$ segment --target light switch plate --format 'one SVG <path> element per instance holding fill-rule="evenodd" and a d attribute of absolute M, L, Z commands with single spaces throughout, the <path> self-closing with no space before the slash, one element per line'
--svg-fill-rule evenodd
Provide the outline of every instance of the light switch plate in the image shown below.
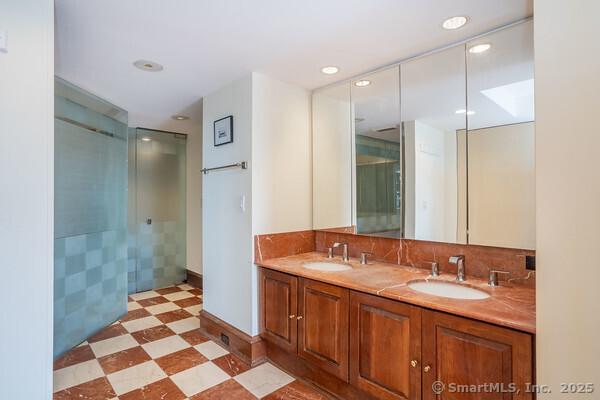
<path fill-rule="evenodd" d="M 6 53 L 7 51 L 7 32 L 2 30 L 0 30 L 0 52 L 2 52 Z"/>

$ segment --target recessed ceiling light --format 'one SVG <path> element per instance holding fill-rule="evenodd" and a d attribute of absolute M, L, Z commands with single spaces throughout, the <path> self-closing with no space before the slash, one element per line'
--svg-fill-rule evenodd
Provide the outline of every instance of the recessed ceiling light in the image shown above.
<path fill-rule="evenodd" d="M 188 116 L 182 115 L 173 115 L 171 118 L 175 120 L 181 121 L 184 120 L 188 120 L 189 118 Z"/>
<path fill-rule="evenodd" d="M 446 19 L 442 24 L 443 29 L 452 30 L 460 28 L 466 24 L 468 20 L 467 17 L 463 16 L 457 16 Z"/>
<path fill-rule="evenodd" d="M 142 139 L 140 140 L 147 142 L 153 141 L 152 140 L 152 139 L 148 137 L 142 137 Z"/>
<path fill-rule="evenodd" d="M 457 114 L 461 114 L 474 115 L 475 113 L 476 112 L 471 110 L 467 111 L 466 109 L 459 109 L 454 112 Z"/>
<path fill-rule="evenodd" d="M 155 72 L 163 70 L 163 66 L 157 63 L 151 61 L 145 60 L 138 60 L 133 63 L 133 65 L 141 70 Z"/>
<path fill-rule="evenodd" d="M 360 87 L 365 87 L 371 84 L 371 81 L 369 80 L 359 80 L 354 83 L 355 86 Z"/>
<path fill-rule="evenodd" d="M 321 69 L 321 72 L 328 75 L 335 74 L 338 72 L 339 72 L 339 68 L 335 66 L 326 66 Z"/>
<path fill-rule="evenodd" d="M 472 46 L 469 48 L 469 52 L 475 54 L 482 53 L 490 49 L 491 48 L 491 44 L 487 43 L 482 43 L 484 44 L 479 44 Z"/>

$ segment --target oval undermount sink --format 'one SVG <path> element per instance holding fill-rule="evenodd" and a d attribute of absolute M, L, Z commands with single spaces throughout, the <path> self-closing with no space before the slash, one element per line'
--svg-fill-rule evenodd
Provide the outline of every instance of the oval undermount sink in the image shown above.
<path fill-rule="evenodd" d="M 344 271 L 352 269 L 352 267 L 348 265 L 344 264 L 328 262 L 309 262 L 303 264 L 303 267 L 308 269 L 315 270 L 331 272 Z"/>
<path fill-rule="evenodd" d="M 408 283 L 408 287 L 416 291 L 437 296 L 456 299 L 473 300 L 479 300 L 489 298 L 489 294 L 481 290 L 455 283 L 442 281 L 424 281 L 420 280 L 418 281 L 413 281 Z"/>

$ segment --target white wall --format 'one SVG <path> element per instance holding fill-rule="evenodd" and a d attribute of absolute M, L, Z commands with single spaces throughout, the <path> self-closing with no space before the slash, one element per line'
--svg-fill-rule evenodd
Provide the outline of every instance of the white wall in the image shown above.
<path fill-rule="evenodd" d="M 253 172 L 253 234 L 285 232 L 312 229 L 312 183 L 311 118 L 311 102 L 310 93 L 305 89 L 279 81 L 262 74 L 253 73 L 253 129 L 252 150 Z"/>
<path fill-rule="evenodd" d="M 404 123 L 405 147 L 405 226 L 406 236 L 414 239 L 452 242 L 456 242 L 457 218 L 457 177 L 456 134 L 452 132 L 445 132 L 419 121 L 408 121 Z"/>
<path fill-rule="evenodd" d="M 350 103 L 350 91 L 348 83 L 315 92 L 312 97 L 313 131 L 313 227 L 317 229 L 340 227 L 347 227 L 352 225 L 353 195 L 353 182 L 352 177 L 354 153 L 353 142 L 352 113 Z"/>
<path fill-rule="evenodd" d="M 249 161 L 249 170 L 235 169 L 207 174 L 203 182 L 203 221 L 204 309 L 250 335 L 258 335 L 258 293 L 257 270 L 253 263 L 253 238 L 255 234 L 304 230 L 312 228 L 310 97 L 306 90 L 273 79 L 261 74 L 253 73 L 204 98 L 204 133 L 203 154 L 205 167 L 212 167 L 244 161 Z M 213 121 L 229 115 L 234 115 L 234 143 L 218 147 L 213 146 Z M 241 207 L 242 196 L 245 196 L 245 212 Z"/>
<path fill-rule="evenodd" d="M 248 170 L 233 169 L 210 173 L 204 176 L 202 189 L 203 195 L 202 219 L 203 229 L 203 263 L 204 309 L 214 315 L 248 334 L 255 334 L 256 317 L 253 309 L 255 302 L 256 276 L 253 265 L 252 208 L 252 74 L 232 83 L 205 97 L 203 103 L 203 167 L 215 167 L 245 161 L 249 162 Z M 213 121 L 233 114 L 234 143 L 215 147 L 213 137 Z M 245 211 L 240 207 L 243 196 L 245 199 Z"/>
<path fill-rule="evenodd" d="M 0 294 L 3 305 L 1 316 L 3 328 L 0 332 L 0 384 L 3 398 L 14 400 L 50 399 L 52 391 L 52 353 L 53 331 L 52 327 L 53 279 L 53 89 L 53 43 L 54 6 L 51 0 L 21 0 L 3 2 L 0 17 L 0 29 L 8 31 L 9 48 L 7 53 L 0 52 L 0 179 L 1 190 L 0 201 Z"/>
<path fill-rule="evenodd" d="M 537 266 L 537 383 L 551 385 L 554 390 L 552 394 L 539 396 L 540 400 L 555 399 L 597 399 L 600 391 L 600 342 L 597 337 L 600 330 L 600 259 L 596 252 L 600 239 L 600 135 L 597 112 L 600 108 L 600 25 L 597 20 L 600 10 L 600 3 L 596 0 L 572 1 L 535 1 L 535 38 L 536 166 L 536 232 Z M 595 382 L 595 393 L 587 395 L 559 393 L 560 382 Z"/>

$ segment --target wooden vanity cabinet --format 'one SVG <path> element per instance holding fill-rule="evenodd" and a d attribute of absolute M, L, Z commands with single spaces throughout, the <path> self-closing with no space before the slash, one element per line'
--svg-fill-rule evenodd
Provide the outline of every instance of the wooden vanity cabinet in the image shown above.
<path fill-rule="evenodd" d="M 299 376 L 315 382 L 344 398 L 355 399 L 415 400 L 531 400 L 534 396 L 524 390 L 526 383 L 533 383 L 533 335 L 404 303 L 266 269 L 261 269 L 261 336 L 279 350 L 273 350 L 273 354 Z M 451 391 L 450 385 L 482 385 L 491 383 L 503 384 L 503 390 L 510 390 L 513 382 L 521 391 L 516 393 L 481 390 L 475 393 Z M 437 381 L 445 383 L 445 391 L 434 393 L 431 386 Z"/>
<path fill-rule="evenodd" d="M 348 346 L 349 316 L 349 289 L 301 278 L 300 283 L 298 311 L 300 318 L 298 322 L 298 355 L 318 367 L 347 382 L 348 382 L 348 361 L 349 357 Z"/>
<path fill-rule="evenodd" d="M 262 303 L 261 328 L 261 337 L 289 352 L 297 355 L 314 365 L 347 382 L 348 374 L 349 289 L 296 277 L 263 268 L 261 272 L 261 299 Z"/>
<path fill-rule="evenodd" d="M 525 383 L 533 383 L 533 339 L 531 335 L 500 327 L 438 312 L 423 310 L 422 329 L 423 400 L 442 400 L 446 399 L 459 400 L 515 400 L 532 399 L 532 394 L 525 391 Z M 460 385 L 482 385 L 488 383 L 502 383 L 505 390 L 509 391 L 511 382 L 521 389 L 519 393 L 502 393 L 495 390 L 491 392 L 467 393 L 450 392 L 449 383 Z M 435 381 L 445 382 L 446 388 L 441 394 L 433 393 L 432 386 Z"/>
<path fill-rule="evenodd" d="M 416 400 L 421 398 L 421 366 L 419 362 L 421 355 L 421 308 L 367 294 L 352 292 L 350 302 L 350 383 L 365 392 L 379 399 L 392 400 Z"/>
<path fill-rule="evenodd" d="M 261 300 L 262 304 L 261 323 L 261 337 L 264 339 L 276 344 L 287 351 L 296 353 L 297 349 L 297 321 L 298 278 L 296 277 L 270 270 L 262 269 L 261 274 Z"/>

